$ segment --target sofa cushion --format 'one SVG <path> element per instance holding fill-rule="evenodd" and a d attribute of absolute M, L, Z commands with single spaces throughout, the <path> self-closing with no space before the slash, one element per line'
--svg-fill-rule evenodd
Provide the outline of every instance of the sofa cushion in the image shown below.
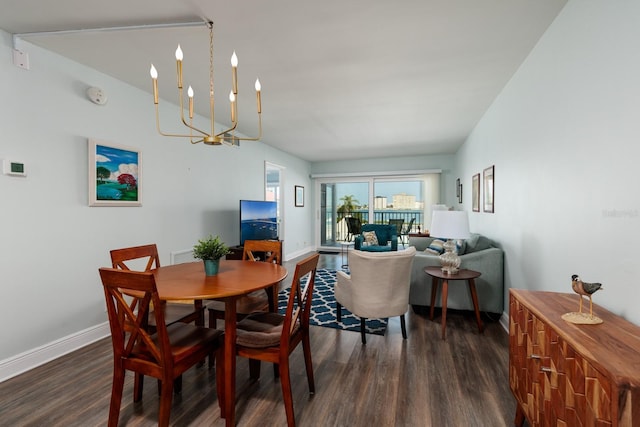
<path fill-rule="evenodd" d="M 436 255 L 440 255 L 444 252 L 444 248 L 443 245 L 446 242 L 440 239 L 434 239 L 425 250 L 424 252 Z"/>
<path fill-rule="evenodd" d="M 392 250 L 392 247 L 389 245 L 384 246 L 378 245 L 363 245 L 360 249 L 361 251 L 374 252 L 388 252 Z"/>
<path fill-rule="evenodd" d="M 377 236 L 375 232 L 376 231 L 364 231 L 366 232 L 362 232 L 362 234 L 364 238 L 365 243 L 368 245 L 377 245 L 379 244 Z"/>
<path fill-rule="evenodd" d="M 479 234 L 472 233 L 471 235 L 465 242 L 464 254 L 472 253 L 483 250 L 493 247 L 491 240 L 484 236 Z"/>

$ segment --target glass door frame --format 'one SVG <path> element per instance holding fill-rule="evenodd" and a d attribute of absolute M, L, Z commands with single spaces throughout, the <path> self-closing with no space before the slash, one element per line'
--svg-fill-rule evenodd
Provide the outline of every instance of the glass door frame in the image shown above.
<path fill-rule="evenodd" d="M 374 174 L 368 175 L 344 175 L 331 177 L 325 176 L 311 177 L 314 179 L 315 197 L 315 205 L 317 208 L 314 227 L 316 247 L 320 250 L 336 251 L 340 249 L 340 245 L 337 240 L 335 246 L 322 245 L 322 232 L 323 228 L 320 221 L 326 221 L 322 214 L 322 193 L 321 188 L 322 184 L 353 183 L 368 183 L 368 199 L 366 202 L 368 206 L 368 218 L 375 218 L 374 192 L 376 182 L 396 182 L 419 180 L 424 181 L 422 191 L 422 200 L 424 203 L 422 210 L 424 221 L 430 221 L 431 206 L 435 201 L 439 202 L 440 196 L 439 182 L 440 178 L 441 170 L 432 170 L 404 174 L 400 173 L 391 175 L 383 173 L 378 175 Z M 437 179 L 432 183 L 427 184 L 427 176 L 437 176 Z M 335 211 L 334 218 L 337 218 L 337 205 L 333 207 Z"/>

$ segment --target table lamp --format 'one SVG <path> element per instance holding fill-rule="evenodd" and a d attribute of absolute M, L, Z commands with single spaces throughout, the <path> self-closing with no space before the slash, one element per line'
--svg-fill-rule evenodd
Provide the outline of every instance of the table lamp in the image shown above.
<path fill-rule="evenodd" d="M 432 213 L 432 220 L 430 232 L 431 236 L 447 239 L 446 243 L 443 246 L 446 252 L 439 256 L 442 267 L 442 271 L 448 274 L 458 274 L 461 261 L 457 253 L 456 244 L 455 240 L 462 239 L 467 239 L 470 235 L 467 211 L 456 211 L 434 210 Z"/>

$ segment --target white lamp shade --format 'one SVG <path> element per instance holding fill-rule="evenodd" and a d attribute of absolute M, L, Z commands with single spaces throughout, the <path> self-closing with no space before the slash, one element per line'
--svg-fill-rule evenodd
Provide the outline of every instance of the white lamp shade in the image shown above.
<path fill-rule="evenodd" d="M 437 237 L 447 239 L 467 239 L 470 235 L 468 216 L 467 211 L 454 211 L 434 210 L 432 213 L 432 220 L 430 234 L 433 237 Z"/>

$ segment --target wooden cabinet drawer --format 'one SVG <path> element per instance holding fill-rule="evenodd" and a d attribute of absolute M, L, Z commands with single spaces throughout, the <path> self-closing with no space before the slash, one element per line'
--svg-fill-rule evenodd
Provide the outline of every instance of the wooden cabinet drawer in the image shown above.
<path fill-rule="evenodd" d="M 509 378 L 511 389 L 518 403 L 517 424 L 526 416 L 532 426 L 640 426 L 640 328 L 597 306 L 593 311 L 606 322 L 600 325 L 573 325 L 561 319 L 561 314 L 577 310 L 578 296 L 574 294 L 565 294 L 510 290 L 509 319 L 510 349 Z"/>

